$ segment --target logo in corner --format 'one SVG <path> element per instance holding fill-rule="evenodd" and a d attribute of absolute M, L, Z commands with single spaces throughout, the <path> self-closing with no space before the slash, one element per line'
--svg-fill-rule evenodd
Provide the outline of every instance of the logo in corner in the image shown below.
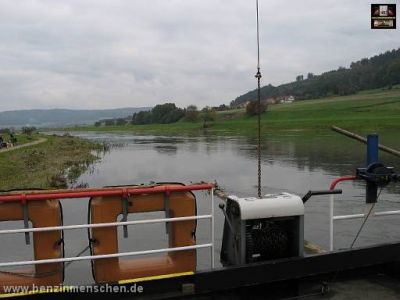
<path fill-rule="evenodd" d="M 371 4 L 371 29 L 396 29 L 396 4 Z"/>

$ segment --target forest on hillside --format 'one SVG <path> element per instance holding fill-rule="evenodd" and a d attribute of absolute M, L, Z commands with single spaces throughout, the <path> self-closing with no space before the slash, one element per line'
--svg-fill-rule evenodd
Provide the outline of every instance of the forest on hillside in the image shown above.
<path fill-rule="evenodd" d="M 391 88 L 392 86 L 400 83 L 400 48 L 399 48 L 368 58 L 364 58 L 356 62 L 352 62 L 348 68 L 343 67 L 317 75 L 310 73 L 306 75 L 297 75 L 296 81 L 289 83 L 276 86 L 268 85 L 261 88 L 261 96 L 264 100 L 270 98 L 292 95 L 298 100 L 314 99 L 329 96 L 340 95 L 340 96 L 353 94 L 363 90 L 381 88 Z M 236 107 L 248 101 L 254 101 L 257 97 L 257 91 L 254 90 L 238 97 L 231 102 L 231 107 Z"/>

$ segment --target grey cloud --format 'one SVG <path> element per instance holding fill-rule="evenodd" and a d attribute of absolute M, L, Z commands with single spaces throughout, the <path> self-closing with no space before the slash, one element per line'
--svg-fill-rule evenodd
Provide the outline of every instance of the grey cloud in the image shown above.
<path fill-rule="evenodd" d="M 255 1 L 230 0 L 155 0 L 150 2 L 143 0 L 66 0 L 62 1 L 42 0 L 2 0 L 0 4 L 0 81 L 0 110 L 27 108 L 65 107 L 70 108 L 105 108 L 125 106 L 143 106 L 152 105 L 165 101 L 173 101 L 182 106 L 194 103 L 200 106 L 225 103 L 255 87 Z M 310 72 L 319 73 L 342 66 L 348 66 L 351 61 L 399 47 L 399 31 L 373 31 L 369 29 L 370 3 L 363 0 L 346 1 L 342 0 L 270 1 L 260 0 L 261 16 L 261 39 L 263 83 L 279 84 L 291 81 L 299 74 Z"/>

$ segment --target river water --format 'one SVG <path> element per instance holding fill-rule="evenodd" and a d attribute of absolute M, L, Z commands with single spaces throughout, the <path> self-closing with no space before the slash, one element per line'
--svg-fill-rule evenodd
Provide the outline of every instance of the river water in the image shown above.
<path fill-rule="evenodd" d="M 160 182 L 181 182 L 186 183 L 203 181 L 216 182 L 228 192 L 240 196 L 255 196 L 257 179 L 256 141 L 252 138 L 207 135 L 203 136 L 144 136 L 129 134 L 79 132 L 71 134 L 98 141 L 105 141 L 113 145 L 107 153 L 85 173 L 77 181 L 92 187 Z M 270 134 L 263 137 L 262 156 L 262 189 L 264 194 L 285 191 L 303 196 L 308 190 L 328 189 L 331 181 L 338 176 L 354 174 L 356 168 L 365 166 L 366 146 L 333 133 L 309 134 L 294 131 L 281 134 Z M 122 228 L 119 234 L 120 251 L 131 251 L 153 249 L 167 246 L 167 242 L 164 224 L 129 226 L 129 239 L 122 238 Z M 327 248 L 328 244 L 328 196 L 312 197 L 306 204 L 305 229 L 305 238 Z M 400 217 L 387 217 L 373 218 L 367 222 L 356 244 L 358 246 L 400 240 Z M 362 182 L 340 184 L 344 193 L 336 197 L 335 214 L 348 214 L 365 212 L 365 187 Z M 1 261 L 22 260 L 32 257 L 32 250 L 25 246 L 24 239 L 22 235 L 14 237 L 1 237 Z M 339 221 L 335 222 L 335 249 L 349 247 L 361 225 L 362 219 Z M 64 224 L 84 224 L 87 219 L 87 199 L 77 200 L 62 200 L 64 212 Z M 66 269 L 66 284 L 92 283 L 90 262 L 75 262 Z M 400 209 L 400 184 L 393 184 L 382 191 L 375 211 Z M 66 256 L 74 256 L 87 245 L 87 235 L 85 230 L 65 232 Z M 223 214 L 215 204 L 216 226 L 216 243 L 215 254 L 218 261 L 222 236 Z M 207 220 L 198 221 L 197 236 L 198 243 L 210 242 L 210 226 Z M 210 198 L 205 192 L 197 192 L 198 214 L 210 213 Z M 210 267 L 210 249 L 200 249 L 198 253 L 198 269 L 206 269 Z M 381 142 L 400 149 L 400 142 L 397 133 L 387 133 L 381 137 Z M 380 160 L 400 170 L 400 159 L 382 154 Z M 149 215 L 130 216 L 130 220 L 149 218 Z M 150 213 L 150 217 L 164 217 L 161 213 Z M 6 226 L 22 227 L 21 221 Z"/>

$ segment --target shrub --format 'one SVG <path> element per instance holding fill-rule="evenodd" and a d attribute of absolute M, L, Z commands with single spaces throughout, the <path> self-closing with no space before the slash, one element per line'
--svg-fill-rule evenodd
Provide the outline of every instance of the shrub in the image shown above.
<path fill-rule="evenodd" d="M 32 127 L 34 126 L 30 127 L 26 126 L 27 127 L 22 127 L 22 133 L 29 135 L 29 136 L 33 134 L 37 130 L 36 127 Z"/>
<path fill-rule="evenodd" d="M 256 101 L 251 101 L 247 104 L 246 109 L 246 113 L 251 116 L 257 115 L 258 113 L 258 102 Z M 262 103 L 260 105 L 260 112 L 263 113 L 266 111 L 266 105 Z"/>
<path fill-rule="evenodd" d="M 116 125 L 118 126 L 122 126 L 126 125 L 127 121 L 126 123 L 126 119 L 122 118 L 120 118 L 116 120 Z"/>
<path fill-rule="evenodd" d="M 194 105 L 189 105 L 186 109 L 185 115 L 185 119 L 190 122 L 194 122 L 198 121 L 199 112 L 198 111 L 196 106 Z"/>
<path fill-rule="evenodd" d="M 107 119 L 109 120 L 105 120 L 105 126 L 111 126 L 115 125 L 115 120 L 113 119 Z"/>

